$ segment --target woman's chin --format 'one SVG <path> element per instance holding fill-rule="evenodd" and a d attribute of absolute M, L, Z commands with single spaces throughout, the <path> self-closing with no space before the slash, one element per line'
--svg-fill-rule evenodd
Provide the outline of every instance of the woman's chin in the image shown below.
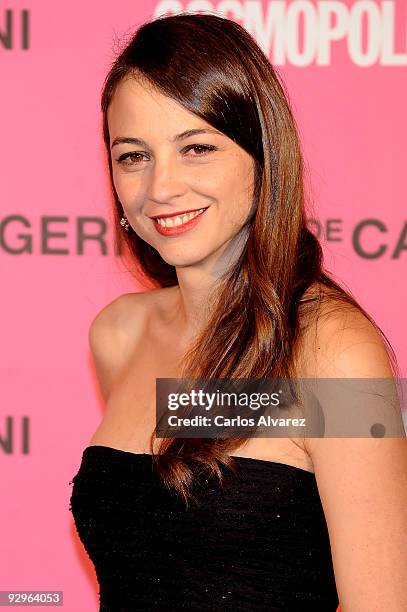
<path fill-rule="evenodd" d="M 202 261 L 202 258 L 194 257 L 181 256 L 179 257 L 163 257 L 164 261 L 168 264 L 177 268 L 188 267 L 196 265 Z"/>
<path fill-rule="evenodd" d="M 161 256 L 166 263 L 173 266 L 182 268 L 196 265 L 200 264 L 202 261 L 208 257 L 208 253 L 186 253 L 188 252 L 176 253 L 160 252 Z"/>

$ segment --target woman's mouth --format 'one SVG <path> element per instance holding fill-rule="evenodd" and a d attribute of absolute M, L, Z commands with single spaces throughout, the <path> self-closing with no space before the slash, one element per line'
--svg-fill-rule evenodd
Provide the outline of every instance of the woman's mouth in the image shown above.
<path fill-rule="evenodd" d="M 177 215 L 162 217 L 156 217 L 153 221 L 155 229 L 162 235 L 169 236 L 177 235 L 189 230 L 197 224 L 208 207 L 187 213 Z"/>

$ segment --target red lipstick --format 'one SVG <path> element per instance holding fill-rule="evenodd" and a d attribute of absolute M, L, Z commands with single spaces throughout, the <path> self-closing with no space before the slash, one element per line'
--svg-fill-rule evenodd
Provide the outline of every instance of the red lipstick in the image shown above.
<path fill-rule="evenodd" d="M 152 217 L 154 226 L 156 230 L 160 235 L 167 236 L 175 236 L 186 232 L 190 230 L 197 225 L 205 213 L 207 209 L 206 208 L 203 212 L 197 215 L 188 221 L 179 225 L 175 226 L 166 227 L 159 224 L 155 219 L 158 217 L 163 218 L 172 217 L 189 212 L 194 212 L 192 211 L 184 211 L 183 213 L 179 213 L 167 215 L 160 215 Z"/>

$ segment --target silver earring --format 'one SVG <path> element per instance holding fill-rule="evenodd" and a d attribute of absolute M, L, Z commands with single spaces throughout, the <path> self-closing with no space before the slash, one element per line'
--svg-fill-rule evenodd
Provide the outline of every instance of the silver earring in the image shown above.
<path fill-rule="evenodd" d="M 129 224 L 126 216 L 124 215 L 123 215 L 121 220 L 120 223 L 123 228 L 128 232 L 129 230 Z"/>

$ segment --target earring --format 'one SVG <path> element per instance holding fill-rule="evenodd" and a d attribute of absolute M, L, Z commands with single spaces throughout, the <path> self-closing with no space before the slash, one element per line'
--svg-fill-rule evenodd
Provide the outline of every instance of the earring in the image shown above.
<path fill-rule="evenodd" d="M 129 230 L 129 224 L 126 216 L 124 215 L 123 215 L 121 220 L 120 223 L 123 228 L 128 232 Z"/>

